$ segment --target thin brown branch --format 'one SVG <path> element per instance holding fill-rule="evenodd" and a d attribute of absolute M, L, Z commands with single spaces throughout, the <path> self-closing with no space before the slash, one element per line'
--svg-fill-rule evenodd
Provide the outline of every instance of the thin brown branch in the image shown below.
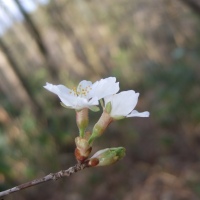
<path fill-rule="evenodd" d="M 50 174 L 44 177 L 36 179 L 20 185 L 14 187 L 4 191 L 0 192 L 0 197 L 6 196 L 10 194 L 27 188 L 30 187 L 46 182 L 52 180 L 56 180 L 70 175 L 82 170 L 87 167 L 88 167 L 88 165 L 84 163 L 83 164 L 79 164 L 79 163 L 74 166 L 73 166 L 66 170 L 62 170 L 58 172 L 54 173 L 50 173 Z"/>

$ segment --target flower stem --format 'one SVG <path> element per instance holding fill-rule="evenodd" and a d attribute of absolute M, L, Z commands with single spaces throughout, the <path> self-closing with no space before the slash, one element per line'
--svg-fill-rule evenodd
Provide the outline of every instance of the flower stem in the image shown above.
<path fill-rule="evenodd" d="M 83 129 L 79 129 L 79 135 L 82 139 L 84 137 L 85 131 Z"/>
<path fill-rule="evenodd" d="M 79 129 L 79 135 L 80 137 L 84 137 L 85 131 L 86 127 L 87 129 L 88 123 L 88 108 L 84 108 L 84 109 L 77 111 L 76 112 L 76 122 Z"/>

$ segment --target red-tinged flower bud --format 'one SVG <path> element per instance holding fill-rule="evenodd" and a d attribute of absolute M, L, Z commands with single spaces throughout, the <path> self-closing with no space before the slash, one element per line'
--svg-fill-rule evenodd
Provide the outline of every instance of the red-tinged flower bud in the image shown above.
<path fill-rule="evenodd" d="M 89 144 L 87 139 L 86 138 L 76 137 L 75 139 L 76 147 L 75 152 L 75 156 L 78 161 L 82 162 L 87 159 L 92 149 L 92 148 Z"/>
<path fill-rule="evenodd" d="M 88 160 L 88 166 L 93 167 L 97 166 L 99 163 L 99 159 L 97 158 L 92 158 Z"/>
<path fill-rule="evenodd" d="M 91 147 L 87 150 L 89 151 L 84 152 L 84 153 L 77 148 L 75 150 L 75 156 L 77 160 L 77 161 L 81 162 L 81 163 L 87 159 L 92 149 L 92 147 Z"/>
<path fill-rule="evenodd" d="M 108 148 L 101 150 L 97 152 L 89 159 L 88 160 L 88 166 L 94 167 L 95 166 L 105 166 L 113 164 L 124 157 L 125 155 L 125 148 L 123 147 L 117 147 L 115 148 Z"/>

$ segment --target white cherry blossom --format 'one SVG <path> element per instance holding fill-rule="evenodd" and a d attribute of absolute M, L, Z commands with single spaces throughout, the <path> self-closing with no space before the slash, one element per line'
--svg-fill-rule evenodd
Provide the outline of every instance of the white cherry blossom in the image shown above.
<path fill-rule="evenodd" d="M 80 110 L 84 108 L 88 108 L 91 109 L 99 104 L 98 100 L 107 96 L 110 95 L 117 93 L 119 90 L 119 83 L 117 82 L 115 77 L 108 77 L 110 78 L 102 79 L 92 84 L 92 82 L 84 80 L 80 82 L 77 88 L 71 89 L 68 88 L 63 85 L 55 85 L 48 83 L 47 82 L 45 87 L 44 85 L 44 88 L 56 94 L 60 99 L 63 104 L 67 107 L 73 109 Z"/>

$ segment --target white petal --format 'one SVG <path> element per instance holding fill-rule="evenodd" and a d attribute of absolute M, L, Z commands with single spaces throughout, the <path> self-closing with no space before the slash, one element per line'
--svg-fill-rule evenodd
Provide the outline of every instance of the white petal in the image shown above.
<path fill-rule="evenodd" d="M 107 97 L 104 98 L 106 104 L 110 101 L 112 105 L 112 109 L 110 114 L 112 117 L 119 116 L 127 116 L 135 107 L 137 103 L 138 99 L 139 93 L 135 93 L 135 91 L 131 90 L 127 91 L 121 92 L 120 93 Z"/>
<path fill-rule="evenodd" d="M 77 97 L 75 101 L 74 101 L 72 105 L 74 109 L 79 110 L 84 108 L 88 108 L 98 105 L 99 102 L 98 101 L 97 97 L 93 98 L 89 101 L 85 98 L 79 97 Z"/>
<path fill-rule="evenodd" d="M 69 89 L 63 85 L 55 85 L 48 83 L 47 82 L 45 87 L 44 85 L 44 88 L 58 95 L 70 95 L 72 91 L 72 90 Z"/>
<path fill-rule="evenodd" d="M 97 157 L 101 154 L 109 150 L 109 148 L 105 148 L 107 149 L 103 149 L 96 152 L 91 158 L 93 158 Z"/>
<path fill-rule="evenodd" d="M 87 99 L 79 97 L 78 98 L 77 96 L 76 101 L 74 101 L 73 105 L 75 109 L 79 110 L 80 109 L 88 107 L 88 103 Z"/>
<path fill-rule="evenodd" d="M 44 88 L 54 93 L 55 94 L 57 94 L 61 101 L 67 106 L 71 107 L 76 97 L 76 95 L 75 97 L 73 91 L 69 89 L 63 85 L 55 85 L 48 83 L 47 82 L 45 87 L 44 85 Z"/>
<path fill-rule="evenodd" d="M 88 94 L 89 94 L 92 83 L 93 82 L 89 81 L 84 80 L 80 82 L 77 88 L 77 92 L 81 95 L 80 96 L 86 97 L 84 98 L 88 98 Z M 82 95 L 83 90 L 87 91 L 86 92 L 85 91 Z"/>
<path fill-rule="evenodd" d="M 92 85 L 92 83 L 93 82 L 84 80 L 80 82 L 78 86 L 79 88 L 80 85 L 84 88 Z"/>
<path fill-rule="evenodd" d="M 63 103 L 67 106 L 74 108 L 74 104 L 76 101 L 77 97 L 72 95 L 58 95 L 58 96 Z"/>
<path fill-rule="evenodd" d="M 129 117 L 149 117 L 150 113 L 147 111 L 139 113 L 138 111 L 134 110 L 128 115 L 126 116 Z"/>
<path fill-rule="evenodd" d="M 90 92 L 89 97 L 94 97 L 94 96 L 98 97 L 98 99 L 104 98 L 105 97 L 109 95 L 116 94 L 119 90 L 119 85 L 118 81 L 116 84 L 116 78 L 114 77 L 110 77 L 108 78 L 99 80 L 101 81 L 96 81 L 92 86 L 92 90 Z"/>
<path fill-rule="evenodd" d="M 89 104 L 92 106 L 100 104 L 99 103 L 98 98 L 96 97 L 94 97 L 89 100 Z"/>

